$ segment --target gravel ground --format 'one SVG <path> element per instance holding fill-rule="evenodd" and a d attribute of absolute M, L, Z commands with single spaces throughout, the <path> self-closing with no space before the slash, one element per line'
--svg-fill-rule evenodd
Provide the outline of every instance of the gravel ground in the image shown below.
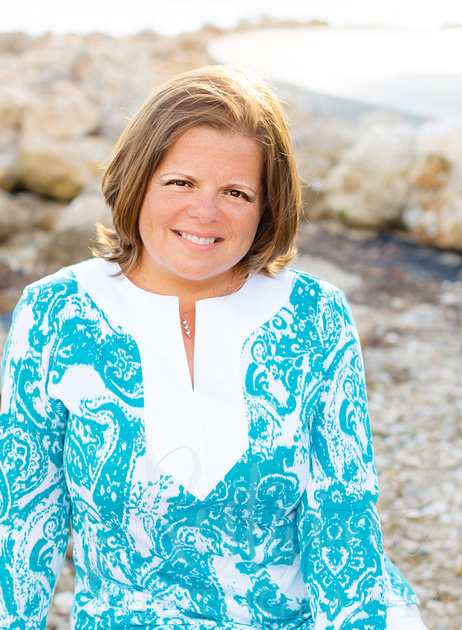
<path fill-rule="evenodd" d="M 299 239 L 300 256 L 292 265 L 330 280 L 345 291 L 351 303 L 362 339 L 368 387 L 371 419 L 381 491 L 379 503 L 386 552 L 410 581 L 422 602 L 421 614 L 429 630 L 462 630 L 462 550 L 461 546 L 462 522 L 462 369 L 462 255 L 423 248 L 391 235 L 379 235 L 345 229 L 333 223 L 303 224 Z M 73 583 L 73 563 L 69 552 L 46 627 L 50 630 L 68 630 Z"/>
<path fill-rule="evenodd" d="M 344 289 L 352 305 L 362 339 L 368 389 L 370 413 L 381 492 L 379 503 L 386 552 L 410 581 L 421 600 L 422 617 L 430 630 L 462 630 L 462 495 L 460 491 L 462 472 L 462 255 L 420 247 L 392 235 L 373 235 L 325 224 L 304 225 L 300 238 L 301 266 L 332 281 Z"/>

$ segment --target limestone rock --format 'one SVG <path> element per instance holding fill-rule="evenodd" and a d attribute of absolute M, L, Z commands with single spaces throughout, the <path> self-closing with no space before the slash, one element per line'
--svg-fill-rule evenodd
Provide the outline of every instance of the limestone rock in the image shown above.
<path fill-rule="evenodd" d="M 414 148 L 415 130 L 413 126 L 406 123 L 386 123 L 372 124 L 361 130 L 355 143 L 343 153 L 339 163 L 330 172 L 323 183 L 326 193 L 326 205 L 332 214 L 348 224 L 361 227 L 385 227 L 400 224 L 402 219 L 402 210 L 407 206 L 411 190 L 407 175 L 415 156 Z"/>
<path fill-rule="evenodd" d="M 346 120 L 332 118 L 325 116 L 312 116 L 298 124 L 294 136 L 294 146 L 297 166 L 302 182 L 304 210 L 305 218 L 316 220 L 326 216 L 325 205 L 323 197 L 324 187 L 324 180 L 330 170 L 340 159 L 343 152 L 354 140 L 355 129 L 353 124 Z"/>
<path fill-rule="evenodd" d="M 133 108 L 127 108 L 126 99 L 124 98 L 116 98 L 102 106 L 101 121 L 99 131 L 102 136 L 108 138 L 115 144 L 122 133 L 132 118 L 136 110 L 141 103 L 132 104 Z"/>
<path fill-rule="evenodd" d="M 326 116 L 318 115 L 302 122 L 297 127 L 297 133 L 296 144 L 300 144 L 300 148 L 309 158 L 312 156 L 318 156 L 325 159 L 328 167 L 338 162 L 343 151 L 353 143 L 357 132 L 353 123 L 343 119 L 338 119 Z M 318 171 L 318 175 L 325 175 L 326 171 L 320 172 Z"/>
<path fill-rule="evenodd" d="M 84 231 L 90 231 L 94 232 L 96 222 L 100 222 L 107 226 L 111 225 L 112 219 L 110 209 L 106 204 L 103 196 L 100 190 L 99 180 L 95 180 L 81 195 L 77 197 L 67 206 L 61 209 L 57 218 L 55 226 L 56 231 L 60 231 L 71 228 L 75 228 Z"/>
<path fill-rule="evenodd" d="M 101 165 L 109 155 L 113 145 L 109 140 L 99 137 L 88 137 L 72 139 L 65 139 L 51 138 L 42 134 L 36 134 L 23 138 L 20 144 L 15 171 L 16 177 L 24 188 L 37 194 L 60 200 L 72 200 L 81 192 L 83 188 L 98 176 Z"/>
<path fill-rule="evenodd" d="M 129 60 L 127 47 L 118 41 L 116 47 L 111 39 L 101 35 L 86 36 L 86 46 L 81 48 L 73 61 L 72 68 L 72 77 L 91 99 L 103 101 L 107 99 L 111 99 L 120 94 L 127 95 L 131 87 L 130 78 L 126 71 L 126 67 Z M 135 67 L 137 61 L 132 55 L 131 61 Z"/>
<path fill-rule="evenodd" d="M 23 71 L 21 82 L 43 89 L 56 81 L 73 79 L 73 69 L 80 52 L 85 46 L 84 38 L 74 35 L 61 36 L 48 33 L 35 40 L 35 45 L 26 49 L 19 59 Z"/>
<path fill-rule="evenodd" d="M 416 142 L 416 152 L 418 156 L 423 157 L 430 155 L 436 156 L 445 160 L 452 165 L 462 165 L 462 118 L 460 119 L 447 119 L 429 122 L 422 125 L 418 131 Z"/>
<path fill-rule="evenodd" d="M 417 190 L 417 196 L 420 202 L 407 208 L 404 213 L 404 222 L 408 230 L 423 244 L 462 251 L 462 182 L 454 179 L 442 190 L 432 193 L 427 193 Z"/>
<path fill-rule="evenodd" d="M 112 222 L 110 211 L 105 202 L 104 198 L 95 185 L 86 190 L 84 194 L 78 197 L 70 204 L 62 209 L 58 215 L 54 231 L 38 249 L 35 264 L 35 270 L 42 275 L 55 272 L 62 267 L 82 261 L 91 257 L 91 249 L 95 243 L 96 229 L 95 224 L 99 222 L 109 227 Z"/>
<path fill-rule="evenodd" d="M 3 264 L 13 273 L 26 273 L 36 277 L 37 252 L 40 247 L 49 241 L 49 233 L 53 228 L 56 217 L 62 206 L 49 200 L 45 200 L 28 193 L 20 193 L 11 195 L 0 189 L 0 242 L 1 246 L 0 287 L 2 286 L 2 278 L 1 269 Z M 19 297 L 16 291 L 16 282 L 11 283 L 12 293 L 8 290 L 8 281 L 3 283 L 5 288 L 0 291 L 0 310 L 12 310 Z"/>
<path fill-rule="evenodd" d="M 13 311 L 20 298 L 22 291 L 15 287 L 7 287 L 3 289 L 0 287 L 0 339 L 1 337 L 1 316 L 4 315 L 4 318 L 9 322 L 9 316 Z M 1 273 L 1 268 L 5 265 L 0 262 L 0 275 Z M 0 342 L 0 357 L 2 351 Z"/>
<path fill-rule="evenodd" d="M 26 50 L 36 45 L 36 38 L 25 33 L 19 32 L 5 32 L 0 34 L 0 53 L 11 53 L 16 55 L 22 53 Z"/>
<path fill-rule="evenodd" d="M 17 232 L 5 243 L 1 244 L 1 259 L 13 272 L 18 273 L 25 274 L 29 277 L 38 278 L 44 275 L 42 269 L 37 269 L 37 263 L 38 251 L 42 248 L 48 246 L 50 241 L 50 234 L 44 230 L 38 229 L 33 229 L 27 232 Z"/>
<path fill-rule="evenodd" d="M 18 201 L 15 197 L 0 189 L 0 242 L 4 242 L 14 234 L 20 231 L 24 231 L 30 229 L 31 225 L 31 213 L 29 209 Z"/>
<path fill-rule="evenodd" d="M 32 193 L 21 191 L 14 194 L 15 199 L 27 209 L 29 213 L 29 229 L 39 229 L 48 232 L 54 229 L 57 217 L 64 206 L 62 203 L 35 195 Z"/>
<path fill-rule="evenodd" d="M 14 188 L 16 183 L 15 179 L 14 170 L 17 154 L 17 147 L 18 131 L 12 128 L 0 127 L 0 188 L 10 191 Z"/>
<path fill-rule="evenodd" d="M 408 205 L 403 214 L 404 224 L 420 243 L 450 249 L 462 250 L 462 121 L 453 121 L 446 120 L 424 124 L 419 131 L 417 143 L 418 158 L 409 175 L 413 185 L 413 191 Z"/>
<path fill-rule="evenodd" d="M 165 73 L 159 71 L 164 49 L 170 50 L 172 46 L 171 40 L 152 34 L 144 33 L 139 35 L 115 39 L 101 34 L 94 34 L 86 36 L 72 67 L 72 78 L 85 92 L 89 98 L 104 105 L 121 97 L 126 100 L 125 107 L 131 111 L 136 110 L 141 103 L 154 88 L 158 84 L 166 77 Z"/>
<path fill-rule="evenodd" d="M 0 128 L 5 129 L 18 129 L 21 124 L 25 111 L 37 101 L 35 97 L 30 90 L 19 84 L 15 83 L 2 83 L 0 86 Z"/>
<path fill-rule="evenodd" d="M 418 160 L 410 174 L 414 184 L 424 191 L 436 191 L 441 189 L 447 184 L 452 168 L 450 163 L 443 157 L 433 154 L 428 154 Z"/>
<path fill-rule="evenodd" d="M 38 133 L 54 138 L 81 138 L 96 131 L 100 123 L 100 109 L 98 105 L 92 102 L 82 90 L 74 83 L 70 81 L 58 81 L 36 99 L 35 103 L 27 108 L 23 116 L 22 127 L 26 138 Z"/>

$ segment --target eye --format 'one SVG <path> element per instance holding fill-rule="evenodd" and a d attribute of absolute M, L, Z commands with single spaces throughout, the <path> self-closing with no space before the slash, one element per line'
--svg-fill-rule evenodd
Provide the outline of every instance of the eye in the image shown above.
<path fill-rule="evenodd" d="M 228 194 L 233 197 L 237 199 L 243 199 L 248 201 L 250 200 L 248 195 L 241 191 L 232 189 L 234 190 L 232 190 L 228 191 Z"/>
<path fill-rule="evenodd" d="M 172 180 L 165 182 L 165 185 L 171 186 L 186 187 L 191 186 L 191 183 L 185 180 Z"/>

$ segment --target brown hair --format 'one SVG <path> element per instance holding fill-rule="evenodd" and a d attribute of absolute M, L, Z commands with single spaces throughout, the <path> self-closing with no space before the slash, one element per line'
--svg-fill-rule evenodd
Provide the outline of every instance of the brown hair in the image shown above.
<path fill-rule="evenodd" d="M 271 275 L 295 257 L 295 241 L 301 202 L 301 189 L 293 155 L 293 150 L 285 114 L 276 96 L 265 81 L 239 68 L 218 65 L 202 67 L 174 77 L 166 82 L 147 99 L 121 136 L 112 154 L 102 181 L 102 189 L 107 203 L 112 210 L 113 230 L 98 226 L 98 246 L 95 253 L 121 265 L 125 273 L 129 273 L 138 263 L 142 248 L 138 225 L 138 219 L 150 178 L 172 144 L 191 127 L 204 126 L 224 131 L 236 132 L 257 141 L 263 153 L 262 187 L 263 191 L 262 215 L 253 244 L 240 263 L 243 273 L 263 273 Z"/>

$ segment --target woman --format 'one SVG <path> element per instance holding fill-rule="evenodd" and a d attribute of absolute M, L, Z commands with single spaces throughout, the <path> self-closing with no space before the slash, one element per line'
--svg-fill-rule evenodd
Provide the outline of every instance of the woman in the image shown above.
<path fill-rule="evenodd" d="M 99 228 L 101 257 L 67 268 L 28 287 L 16 311 L 6 353 L 2 409 L 2 531 L 0 627 L 43 629 L 55 582 L 63 561 L 71 519 L 77 577 L 71 627 L 80 630 L 128 628 L 315 629 L 422 629 L 414 593 L 400 573 L 383 557 L 380 528 L 375 508 L 377 488 L 360 351 L 351 314 L 342 294 L 330 285 L 309 275 L 283 269 L 293 257 L 301 192 L 287 127 L 279 102 L 265 83 L 236 68 L 208 67 L 177 76 L 159 89 L 140 109 L 118 143 L 103 179 L 103 192 L 113 213 L 114 229 Z"/>

